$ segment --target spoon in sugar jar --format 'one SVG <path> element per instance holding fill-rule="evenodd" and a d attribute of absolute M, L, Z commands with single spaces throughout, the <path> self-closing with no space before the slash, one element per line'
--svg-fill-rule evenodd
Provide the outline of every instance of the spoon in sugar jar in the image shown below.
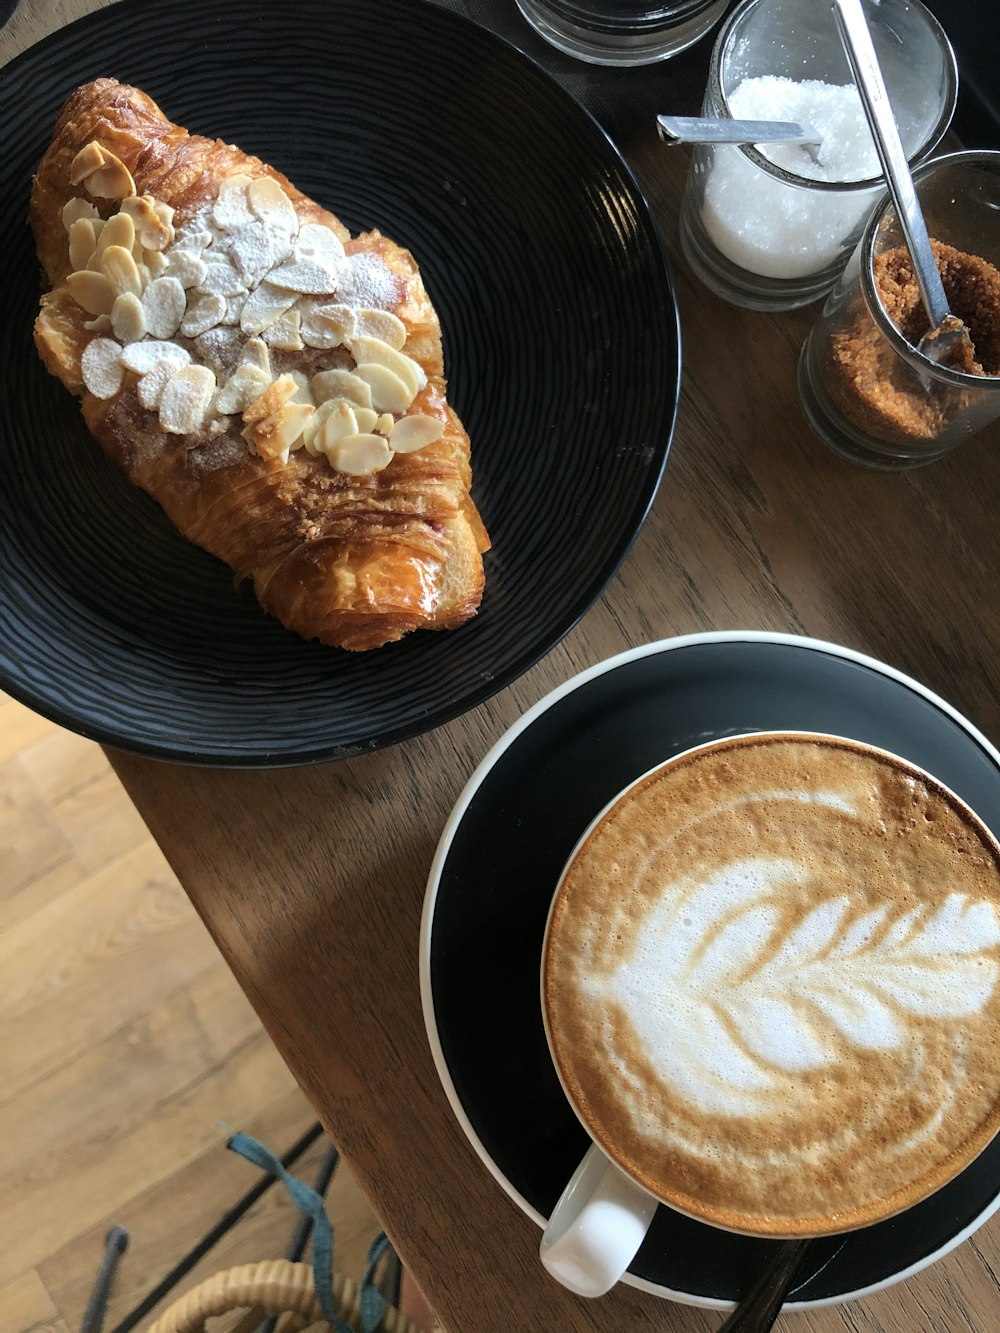
<path fill-rule="evenodd" d="M 692 117 L 657 115 L 657 129 L 660 139 L 669 145 L 686 144 L 727 144 L 746 145 L 778 142 L 803 145 L 810 149 L 817 148 L 822 142 L 822 137 L 810 126 L 797 123 L 772 120 L 747 120 L 724 117 Z"/>
<path fill-rule="evenodd" d="M 869 29 L 860 0 L 832 0 L 833 12 L 861 99 L 913 267 L 930 328 L 917 345 L 917 351 L 929 360 L 939 364 L 974 360 L 974 353 L 968 329 L 962 320 L 950 310 L 927 230 Z"/>

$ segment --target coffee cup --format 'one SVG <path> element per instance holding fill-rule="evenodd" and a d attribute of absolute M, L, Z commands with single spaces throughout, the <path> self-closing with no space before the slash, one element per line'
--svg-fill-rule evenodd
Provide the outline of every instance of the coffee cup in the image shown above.
<path fill-rule="evenodd" d="M 882 1221 L 921 1201 L 970 1165 L 1000 1128 L 1000 845 L 976 813 L 937 779 L 902 758 L 861 742 L 813 733 L 766 732 L 728 738 L 686 751 L 638 778 L 599 813 L 577 843 L 560 878 L 549 913 L 542 953 L 541 1004 L 548 1046 L 566 1097 L 593 1142 L 544 1229 L 540 1257 L 550 1273 L 577 1294 L 596 1297 L 611 1288 L 630 1264 L 660 1203 L 721 1229 L 769 1239 L 832 1235 Z"/>

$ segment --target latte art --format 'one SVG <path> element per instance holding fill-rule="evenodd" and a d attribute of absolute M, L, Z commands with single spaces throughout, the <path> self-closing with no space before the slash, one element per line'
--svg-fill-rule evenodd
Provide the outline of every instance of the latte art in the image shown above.
<path fill-rule="evenodd" d="M 996 844 L 965 807 L 897 762 L 859 747 L 817 739 L 772 738 L 723 744 L 652 776 L 624 796 L 579 849 L 557 896 L 547 937 L 543 984 L 550 1041 L 564 1085 L 597 1142 L 656 1195 L 697 1216 L 761 1234 L 823 1234 L 890 1214 L 927 1193 L 984 1146 L 1000 1124 L 1000 873 Z"/>
<path fill-rule="evenodd" d="M 779 902 L 803 879 L 801 869 L 789 861 L 736 860 L 702 885 L 672 884 L 645 924 L 648 940 L 639 956 L 620 966 L 602 996 L 627 1008 L 645 1051 L 654 1054 L 676 1088 L 702 1109 L 745 1115 L 764 1110 L 769 1095 L 786 1095 L 787 1081 L 780 1074 L 816 1069 L 837 1062 L 844 1042 L 871 1050 L 897 1048 L 919 1034 L 906 1019 L 962 1017 L 979 1011 L 991 996 L 1000 967 L 986 952 L 1000 942 L 1000 921 L 993 906 L 952 893 L 939 908 L 923 907 L 893 915 L 887 904 L 856 916 L 846 895 L 820 904 L 793 928 L 785 930 Z M 666 1004 L 656 981 L 669 968 L 672 994 Z"/>

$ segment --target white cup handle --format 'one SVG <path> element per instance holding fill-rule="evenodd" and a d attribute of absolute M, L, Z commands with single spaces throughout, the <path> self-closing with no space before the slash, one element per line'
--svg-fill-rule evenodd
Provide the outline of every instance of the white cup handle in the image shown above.
<path fill-rule="evenodd" d="M 540 1256 L 545 1269 L 570 1291 L 587 1298 L 606 1294 L 624 1274 L 646 1234 L 657 1205 L 657 1201 L 613 1164 L 596 1144 L 590 1148 L 567 1185 L 553 1211 L 541 1241 Z"/>

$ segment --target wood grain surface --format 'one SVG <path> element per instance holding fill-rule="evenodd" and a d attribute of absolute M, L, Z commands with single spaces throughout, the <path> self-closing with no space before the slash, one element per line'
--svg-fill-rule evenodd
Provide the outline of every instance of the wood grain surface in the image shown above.
<path fill-rule="evenodd" d="M 632 552 L 598 604 L 541 664 L 489 703 L 442 729 L 405 745 L 336 765 L 271 773 L 201 772 L 113 754 L 114 766 L 273 1039 L 358 1176 L 399 1249 L 448 1328 L 459 1333 L 592 1329 L 713 1330 L 722 1318 L 623 1288 L 596 1302 L 578 1301 L 546 1277 L 537 1262 L 538 1231 L 504 1195 L 466 1143 L 438 1084 L 421 1019 L 416 952 L 422 900 L 432 852 L 450 807 L 484 752 L 527 707 L 574 673 L 631 645 L 702 629 L 771 629 L 832 640 L 878 657 L 939 691 L 996 742 L 1000 739 L 1000 614 L 993 591 L 1000 554 L 995 508 L 1000 491 L 1000 433 L 994 428 L 930 468 L 898 476 L 863 471 L 837 458 L 810 433 L 794 390 L 797 353 L 818 309 L 772 316 L 735 309 L 710 295 L 685 269 L 676 245 L 676 218 L 687 163 L 683 153 L 662 151 L 651 131 L 622 146 L 648 194 L 674 259 L 684 341 L 683 392 L 675 442 L 660 494 Z M 780 1325 L 815 1333 L 933 1330 L 976 1333 L 1000 1327 L 1000 1222 L 1000 1215 L 946 1259 L 901 1285 L 854 1304 L 789 1316 Z M 11 53 L 53 23 L 95 5 L 25 0 L 13 19 Z"/>
<path fill-rule="evenodd" d="M 131 1238 L 109 1298 L 106 1328 L 122 1320 L 257 1178 L 257 1170 L 224 1148 L 233 1129 L 244 1129 L 284 1152 L 314 1122 L 314 1115 L 98 746 L 53 724 L 0 692 L 0 1045 L 3 1073 L 0 1104 L 0 1333 L 39 1333 L 80 1328 L 109 1226 L 123 1225 Z M 187 1288 L 227 1266 L 282 1255 L 297 1225 L 298 1211 L 283 1189 L 268 1191 L 184 1281 Z M 348 1169 L 340 1167 L 327 1193 L 338 1271 L 359 1281 L 371 1242 L 381 1228 Z M 321 1137 L 295 1167 L 305 1179 L 314 1180 L 329 1144 Z"/>

